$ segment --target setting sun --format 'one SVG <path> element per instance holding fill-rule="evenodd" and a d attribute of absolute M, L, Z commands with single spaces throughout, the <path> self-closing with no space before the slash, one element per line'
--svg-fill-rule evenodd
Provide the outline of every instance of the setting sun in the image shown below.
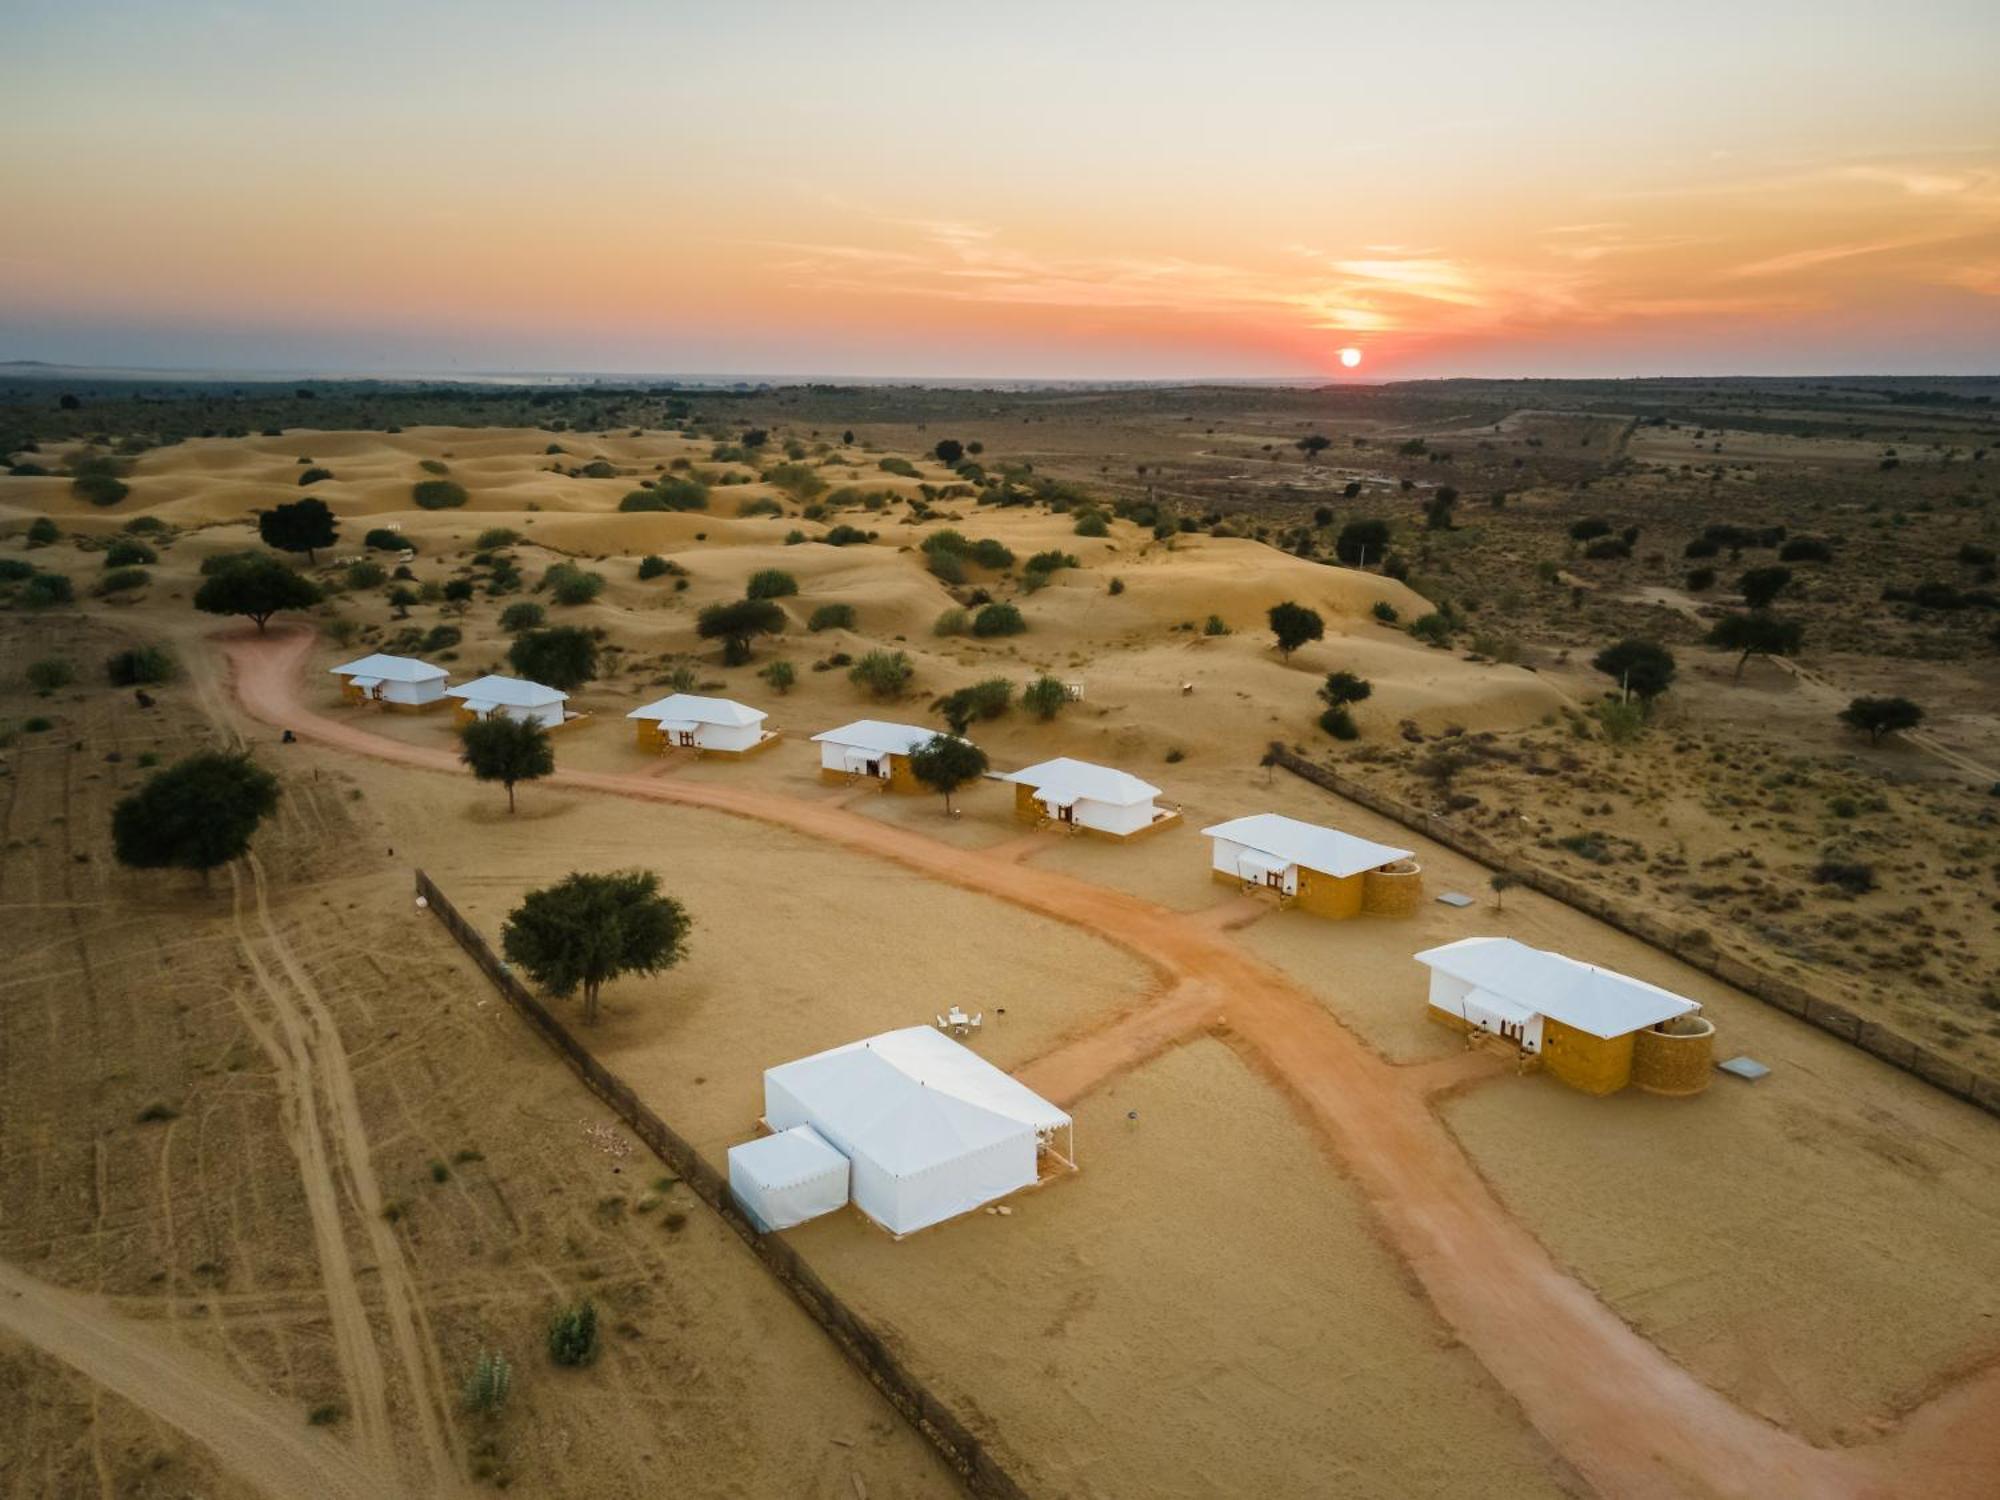
<path fill-rule="evenodd" d="M 1352 369 L 1359 366 L 1362 361 L 1362 352 L 1358 347 L 1343 347 L 1339 352 L 1338 357 L 1342 366 Z"/>

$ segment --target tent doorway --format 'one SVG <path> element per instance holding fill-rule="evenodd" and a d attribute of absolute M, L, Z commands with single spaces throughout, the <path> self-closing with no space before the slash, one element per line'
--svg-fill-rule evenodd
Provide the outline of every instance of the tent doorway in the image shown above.
<path fill-rule="evenodd" d="M 1059 806 L 1056 810 L 1056 816 L 1058 821 L 1066 825 L 1075 825 L 1075 808 L 1073 803 L 1069 805 Z"/>

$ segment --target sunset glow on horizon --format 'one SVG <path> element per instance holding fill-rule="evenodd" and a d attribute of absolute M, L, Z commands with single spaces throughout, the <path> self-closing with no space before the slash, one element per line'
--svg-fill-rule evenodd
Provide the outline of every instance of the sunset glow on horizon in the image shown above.
<path fill-rule="evenodd" d="M 18 6 L 0 71 L 6 221 L 0 224 L 0 357 L 103 365 L 395 371 L 549 370 L 967 377 L 1137 378 L 1992 371 L 2000 344 L 2000 129 L 1988 74 L 2000 48 L 2000 9 L 1978 4 L 1577 7 L 1548 0 L 1515 8 L 1024 6 L 969 25 L 929 7 L 412 7 Z"/>

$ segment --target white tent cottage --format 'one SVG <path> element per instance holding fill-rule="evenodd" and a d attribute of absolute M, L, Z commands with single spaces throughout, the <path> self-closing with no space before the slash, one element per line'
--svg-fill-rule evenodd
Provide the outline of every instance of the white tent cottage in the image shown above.
<path fill-rule="evenodd" d="M 460 722 L 487 718 L 496 714 L 539 724 L 546 728 L 560 727 L 564 723 L 567 694 L 538 683 L 497 675 L 489 675 L 446 690 L 448 695 L 460 700 L 457 715 Z"/>
<path fill-rule="evenodd" d="M 1272 888 L 1307 912 L 1341 919 L 1361 914 L 1405 914 L 1414 907 L 1421 880 L 1411 852 L 1270 812 L 1237 818 L 1202 830 L 1212 840 L 1211 873 L 1216 880 Z"/>
<path fill-rule="evenodd" d="M 762 728 L 768 714 L 733 700 L 677 693 L 631 711 L 626 718 L 635 722 L 639 749 L 658 752 L 673 748 L 691 748 L 706 752 L 743 755 L 765 748 L 778 737 Z"/>
<path fill-rule="evenodd" d="M 925 791 L 909 767 L 909 753 L 938 736 L 939 731 L 917 726 L 862 719 L 811 737 L 821 748 L 821 780 L 838 782 L 860 777 L 882 780 L 893 792 L 916 793 Z"/>
<path fill-rule="evenodd" d="M 419 710 L 443 702 L 448 674 L 447 669 L 416 659 L 378 653 L 329 669 L 332 674 L 342 677 L 345 700 L 356 703 L 375 702 L 394 709 Z"/>
<path fill-rule="evenodd" d="M 889 1032 L 769 1069 L 764 1074 L 765 1124 L 776 1133 L 807 1124 L 850 1160 L 850 1195 L 856 1206 L 898 1237 L 964 1213 L 1038 1182 L 1043 1156 L 1062 1168 L 1073 1166 L 1073 1124 L 1068 1115 L 958 1043 L 927 1026 Z"/>
<path fill-rule="evenodd" d="M 1415 960 L 1430 969 L 1429 1004 L 1433 1018 L 1460 1030 L 1486 1032 L 1514 1042 L 1523 1053 L 1541 1056 L 1544 1066 L 1571 1085 L 1592 1093 L 1610 1093 L 1634 1080 L 1635 1035 L 1691 1016 L 1700 1009 L 1697 1002 L 1632 977 L 1503 937 L 1469 937 L 1415 954 Z M 1702 1041 L 1713 1029 L 1702 1023 L 1674 1027 L 1671 1036 Z M 1640 1060 L 1640 1082 L 1647 1082 L 1647 1068 L 1668 1065 L 1650 1056 Z"/>
<path fill-rule="evenodd" d="M 733 1196 L 755 1226 L 765 1232 L 784 1229 L 839 1208 L 849 1200 L 849 1161 L 806 1124 L 730 1148 L 728 1152 L 728 1175 Z"/>
<path fill-rule="evenodd" d="M 1122 770 L 1067 758 L 1056 758 L 1000 778 L 1016 785 L 1016 816 L 1024 821 L 1037 822 L 1046 817 L 1073 828 L 1124 839 L 1178 822 L 1179 812 L 1160 808 L 1156 802 L 1160 789 Z"/>

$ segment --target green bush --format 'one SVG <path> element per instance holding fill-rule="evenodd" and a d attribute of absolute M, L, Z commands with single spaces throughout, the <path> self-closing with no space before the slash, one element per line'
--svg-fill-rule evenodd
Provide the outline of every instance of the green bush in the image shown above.
<path fill-rule="evenodd" d="M 705 485 L 686 477 L 668 477 L 660 480 L 652 487 L 631 491 L 620 500 L 619 510 L 626 512 L 683 512 L 707 509 L 709 502 L 709 491 Z"/>
<path fill-rule="evenodd" d="M 1387 624 L 1395 624 L 1399 618 L 1399 613 L 1395 606 L 1386 601 L 1377 601 L 1372 607 L 1372 615 L 1377 621 Z"/>
<path fill-rule="evenodd" d="M 46 697 L 75 680 L 75 666 L 65 658 L 45 658 L 29 664 L 25 672 L 26 680 L 38 695 Z"/>
<path fill-rule="evenodd" d="M 667 560 L 655 554 L 650 554 L 642 558 L 638 566 L 637 575 L 642 582 L 667 574 L 670 570 Z"/>
<path fill-rule="evenodd" d="M 1084 537 L 1099 538 L 1109 536 L 1109 526 L 1104 516 L 1095 512 L 1085 512 L 1078 517 L 1073 528 L 1075 534 Z"/>
<path fill-rule="evenodd" d="M 111 569 L 101 576 L 94 591 L 100 595 L 108 595 L 130 591 L 145 587 L 150 581 L 150 574 L 142 568 Z"/>
<path fill-rule="evenodd" d="M 33 609 L 74 602 L 74 590 L 70 580 L 64 575 L 40 571 L 26 582 L 19 594 L 20 601 Z"/>
<path fill-rule="evenodd" d="M 475 548 L 480 551 L 492 551 L 510 546 L 522 540 L 520 534 L 511 528 L 495 527 L 482 530 L 475 539 Z"/>
<path fill-rule="evenodd" d="M 386 550 L 391 551 L 414 550 L 414 544 L 399 531 L 388 528 L 374 528 L 366 532 L 363 545 L 372 550 Z"/>
<path fill-rule="evenodd" d="M 463 486 L 450 479 L 433 479 L 418 482 L 413 488 L 412 499 L 418 507 L 427 510 L 438 510 L 462 507 L 466 504 L 469 497 Z"/>
<path fill-rule="evenodd" d="M 913 478 L 919 477 L 919 472 L 915 466 L 907 460 L 899 457 L 891 456 L 880 460 L 878 466 L 882 471 L 904 477 Z"/>
<path fill-rule="evenodd" d="M 963 584 L 967 577 L 964 563 L 960 554 L 947 551 L 932 551 L 926 555 L 928 570 L 941 581 L 949 585 Z"/>
<path fill-rule="evenodd" d="M 38 571 L 34 565 L 23 560 L 10 558 L 0 558 L 0 583 L 12 583 L 24 581 L 33 577 Z"/>
<path fill-rule="evenodd" d="M 1230 628 L 1220 615 L 1212 613 L 1208 616 L 1203 628 L 1203 634 L 1212 637 L 1219 637 L 1231 635 Z"/>
<path fill-rule="evenodd" d="M 607 582 L 603 575 L 580 567 L 573 562 L 563 561 L 551 565 L 544 574 L 539 587 L 549 590 L 557 603 L 572 606 L 587 604 L 596 598 Z"/>
<path fill-rule="evenodd" d="M 144 646 L 126 649 L 113 655 L 106 660 L 106 675 L 111 685 L 121 687 L 160 684 L 171 680 L 176 671 L 174 659 L 167 650 L 159 646 Z"/>
<path fill-rule="evenodd" d="M 586 1299 L 580 1302 L 559 1310 L 552 1319 L 548 1335 L 548 1349 L 553 1362 L 564 1367 L 578 1367 L 590 1364 L 596 1357 L 599 1345 L 596 1313 L 592 1302 Z"/>
<path fill-rule="evenodd" d="M 1433 611 L 1412 622 L 1407 631 L 1412 637 L 1440 647 L 1448 643 L 1453 632 L 1453 621 L 1442 613 Z"/>
<path fill-rule="evenodd" d="M 445 462 L 435 459 L 424 459 L 419 462 L 419 467 L 427 473 L 441 476 L 449 474 L 449 467 Z"/>
<path fill-rule="evenodd" d="M 51 519 L 46 517 L 38 517 L 29 526 L 26 533 L 27 545 L 31 548 L 47 546 L 58 540 L 61 534 L 59 529 Z"/>
<path fill-rule="evenodd" d="M 914 669 L 905 653 L 878 649 L 866 653 L 849 671 L 850 681 L 863 688 L 876 698 L 885 700 L 900 697 L 907 689 L 914 675 Z"/>
<path fill-rule="evenodd" d="M 158 557 L 153 548 L 141 542 L 126 539 L 112 541 L 104 555 L 104 567 L 111 568 L 150 565 L 158 563 Z"/>
<path fill-rule="evenodd" d="M 763 516 L 781 517 L 784 513 L 783 507 L 776 500 L 766 497 L 759 497 L 745 501 L 739 505 L 737 515 L 744 518 Z"/>
<path fill-rule="evenodd" d="M 765 569 L 752 574 L 746 585 L 745 597 L 751 599 L 773 599 L 797 595 L 799 589 L 795 576 L 785 571 L 777 569 Z"/>
<path fill-rule="evenodd" d="M 530 601 L 521 601 L 510 605 L 502 612 L 499 622 L 501 629 L 511 634 L 517 634 L 540 627 L 546 619 L 545 611 L 540 604 Z"/>
<path fill-rule="evenodd" d="M 1051 720 L 1067 706 L 1070 701 L 1066 685 L 1056 678 L 1044 675 L 1032 682 L 1022 693 L 1022 705 L 1044 721 Z"/>
<path fill-rule="evenodd" d="M 334 475 L 331 471 L 322 467 L 308 467 L 300 473 L 297 482 L 301 488 L 321 481 L 333 479 Z"/>
<path fill-rule="evenodd" d="M 605 460 L 599 459 L 582 466 L 578 473 L 583 477 L 601 479 L 616 477 L 618 473 L 617 467 Z"/>
<path fill-rule="evenodd" d="M 90 473 L 77 476 L 72 483 L 72 490 L 76 495 L 94 505 L 105 507 L 117 504 L 129 495 L 130 489 L 123 481 L 114 475 L 106 473 Z"/>
<path fill-rule="evenodd" d="M 994 603 L 984 606 L 973 619 L 972 632 L 974 636 L 984 638 L 1020 634 L 1028 627 L 1018 608 L 1008 603 Z"/>
<path fill-rule="evenodd" d="M 950 607 L 939 614 L 933 625 L 933 634 L 940 637 L 963 636 L 971 632 L 971 617 L 966 609 L 958 607 Z"/>
<path fill-rule="evenodd" d="M 812 501 L 826 493 L 829 487 L 825 479 L 810 466 L 799 463 L 787 463 L 774 466 L 763 473 L 764 480 L 802 502 Z"/>
<path fill-rule="evenodd" d="M 1344 705 L 1332 705 L 1325 709 L 1318 721 L 1320 728 L 1337 740 L 1350 741 L 1359 737 L 1359 731 L 1348 708 Z"/>
<path fill-rule="evenodd" d="M 349 589 L 366 590 L 381 586 L 386 580 L 387 574 L 382 564 L 366 559 L 359 559 L 345 568 L 344 579 Z"/>
<path fill-rule="evenodd" d="M 512 1383 L 511 1367 L 504 1357 L 489 1351 L 481 1351 L 465 1386 L 463 1403 L 471 1412 L 483 1415 L 496 1415 L 505 1407 Z"/>
<path fill-rule="evenodd" d="M 123 529 L 126 533 L 134 535 L 164 534 L 171 530 L 169 524 L 157 516 L 143 515 L 134 517 L 127 521 Z"/>
<path fill-rule="evenodd" d="M 856 622 L 856 610 L 851 604 L 835 603 L 816 607 L 809 620 L 808 627 L 811 632 L 819 632 L 831 629 L 854 629 Z"/>
<path fill-rule="evenodd" d="M 847 524 L 840 524 L 832 528 L 822 539 L 826 544 L 838 547 L 851 545 L 864 544 L 872 540 L 872 534 Z"/>

